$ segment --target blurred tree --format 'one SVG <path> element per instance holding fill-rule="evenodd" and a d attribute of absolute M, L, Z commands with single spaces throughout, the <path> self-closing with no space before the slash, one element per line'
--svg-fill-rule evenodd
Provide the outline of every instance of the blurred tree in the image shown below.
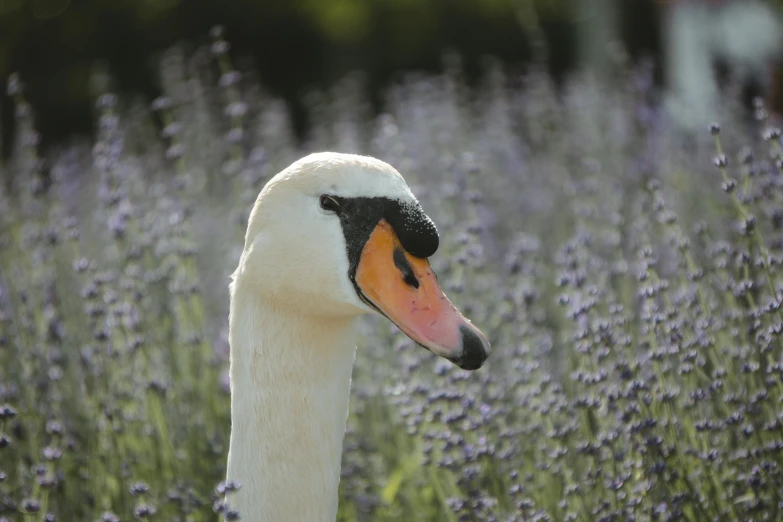
<path fill-rule="evenodd" d="M 439 70 L 443 50 L 455 50 L 462 55 L 467 80 L 472 81 L 480 74 L 483 56 L 492 55 L 508 63 L 539 62 L 557 77 L 580 63 L 590 64 L 599 72 L 605 69 L 610 52 L 624 49 L 632 59 L 642 55 L 657 55 L 661 47 L 660 20 L 664 0 L 452 0 L 235 0 L 219 2 L 197 0 L 0 0 L 0 81 L 13 71 L 22 73 L 45 144 L 73 133 L 87 133 L 92 131 L 92 110 L 88 81 L 91 69 L 98 64 L 109 69 L 119 93 L 139 93 L 151 99 L 158 94 L 155 54 L 178 42 L 206 43 L 210 26 L 224 24 L 234 55 L 251 57 L 262 82 L 274 95 L 282 96 L 293 107 L 296 130 L 301 131 L 306 123 L 299 102 L 308 86 L 326 87 L 351 70 L 364 69 L 375 103 L 380 89 L 404 70 Z M 5 131 L 9 129 L 12 116 L 6 97 L 0 97 Z"/>
<path fill-rule="evenodd" d="M 0 0 L 0 79 L 15 71 L 20 72 L 28 88 L 27 93 L 39 115 L 39 126 L 46 142 L 70 133 L 91 131 L 91 114 L 88 81 L 91 68 L 97 63 L 107 64 L 119 90 L 153 96 L 157 93 L 154 54 L 180 41 L 205 44 L 210 26 L 224 24 L 234 54 L 253 57 L 263 83 L 274 93 L 294 104 L 308 85 L 325 86 L 354 68 L 367 70 L 371 89 L 378 89 L 399 71 L 414 69 L 437 70 L 443 49 L 452 48 L 463 54 L 470 78 L 478 72 L 481 56 L 491 54 L 513 62 L 530 58 L 528 43 L 514 16 L 514 0 L 286 0 L 213 2 L 201 0 Z M 558 0 L 528 0 L 545 16 L 554 17 Z M 5 129 L 10 125 L 10 111 L 5 111 Z"/>

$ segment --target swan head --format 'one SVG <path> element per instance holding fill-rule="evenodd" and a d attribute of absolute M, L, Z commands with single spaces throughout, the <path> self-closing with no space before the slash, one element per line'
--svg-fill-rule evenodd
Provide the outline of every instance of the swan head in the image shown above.
<path fill-rule="evenodd" d="M 251 296 L 279 309 L 287 309 L 306 316 L 326 318 L 349 317 L 378 312 L 390 320 L 416 343 L 466 369 L 478 369 L 489 355 L 490 345 L 483 333 L 459 312 L 442 292 L 427 259 L 437 251 L 439 239 L 437 230 L 399 173 L 391 165 L 371 157 L 334 153 L 315 153 L 300 159 L 272 178 L 261 191 L 250 214 L 243 252 L 232 285 L 232 294 L 240 280 Z"/>

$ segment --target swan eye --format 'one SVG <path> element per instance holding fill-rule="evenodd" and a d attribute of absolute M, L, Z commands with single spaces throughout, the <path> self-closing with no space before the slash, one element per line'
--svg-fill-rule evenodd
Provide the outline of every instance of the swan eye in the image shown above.
<path fill-rule="evenodd" d="M 339 210 L 340 206 L 336 199 L 329 195 L 323 194 L 319 198 L 321 208 L 325 210 L 337 213 Z"/>

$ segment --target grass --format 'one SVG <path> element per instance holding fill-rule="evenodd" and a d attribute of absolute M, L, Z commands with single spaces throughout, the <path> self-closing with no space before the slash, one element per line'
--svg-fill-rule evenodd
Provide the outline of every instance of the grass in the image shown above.
<path fill-rule="evenodd" d="M 401 171 L 442 233 L 441 248 L 431 261 L 451 299 L 491 338 L 494 353 L 481 371 L 466 373 L 420 349 L 380 317 L 364 320 L 355 369 L 340 488 L 339 521 L 676 520 L 777 520 L 783 510 L 783 378 L 781 280 L 783 206 L 781 137 L 761 105 L 750 122 L 728 95 L 714 117 L 722 122 L 693 135 L 671 122 L 647 66 L 619 68 L 610 86 L 580 75 L 558 88 L 541 72 L 514 73 L 490 62 L 481 86 L 466 88 L 457 58 L 448 56 L 440 76 L 413 75 L 387 89 L 383 114 L 373 117 L 360 74 L 351 75 L 328 91 L 307 94 L 310 127 L 303 143 L 294 138 L 287 110 L 252 74 L 235 72 L 218 30 L 212 47 L 187 55 L 179 48 L 166 53 L 159 67 L 163 96 L 150 104 L 105 93 L 96 98 L 97 134 L 94 141 L 65 144 L 42 157 L 22 84 L 15 76 L 9 83 L 18 130 L 10 160 L 0 166 L 0 514 L 0 520 L 215 520 L 234 516 L 221 506 L 229 492 L 223 481 L 230 424 L 227 384 L 227 278 L 236 266 L 250 206 L 266 180 L 303 154 L 317 149 L 367 153 L 390 162 Z"/>

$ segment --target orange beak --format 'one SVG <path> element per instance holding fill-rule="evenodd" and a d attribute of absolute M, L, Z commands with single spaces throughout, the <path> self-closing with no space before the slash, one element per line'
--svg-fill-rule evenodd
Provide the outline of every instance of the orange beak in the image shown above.
<path fill-rule="evenodd" d="M 484 334 L 459 312 L 442 291 L 427 259 L 414 257 L 404 250 L 393 228 L 386 220 L 382 219 L 376 226 L 363 248 L 355 276 L 355 281 L 366 300 L 377 309 L 414 341 L 428 350 L 453 362 L 463 369 L 472 370 L 480 368 L 490 353 L 490 345 Z"/>

